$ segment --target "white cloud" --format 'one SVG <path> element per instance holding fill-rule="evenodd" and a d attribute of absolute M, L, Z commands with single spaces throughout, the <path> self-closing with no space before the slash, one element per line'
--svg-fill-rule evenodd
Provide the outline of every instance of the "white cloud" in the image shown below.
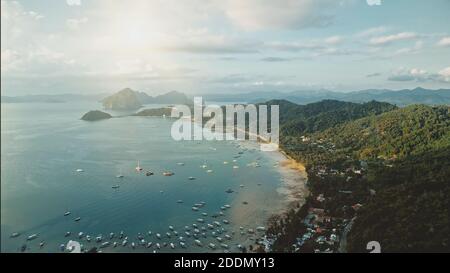
<path fill-rule="evenodd" d="M 295 29 L 307 27 L 317 27 L 329 25 L 332 22 L 333 14 L 329 11 L 338 6 L 340 1 L 322 0 L 280 0 L 276 1 L 270 0 L 229 0 L 224 3 L 225 14 L 231 19 L 233 23 L 247 30 L 257 30 L 269 28 L 282 28 Z"/>
<path fill-rule="evenodd" d="M 357 37 L 361 37 L 362 38 L 371 36 L 382 33 L 387 31 L 387 27 L 383 26 L 378 26 L 380 27 L 375 27 L 364 30 L 356 34 Z"/>
<path fill-rule="evenodd" d="M 78 18 L 80 19 L 75 18 L 67 19 L 66 22 L 67 27 L 68 27 L 73 30 L 78 30 L 82 24 L 84 24 L 88 22 L 88 18 L 86 17 L 82 17 L 84 18 Z"/>
<path fill-rule="evenodd" d="M 325 39 L 325 43 L 329 44 L 333 44 L 333 45 L 341 43 L 343 39 L 341 36 L 333 36 L 329 37 Z"/>
<path fill-rule="evenodd" d="M 442 77 L 443 81 L 448 82 L 450 82 L 450 66 L 448 67 L 447 67 L 439 71 L 438 74 Z"/>
<path fill-rule="evenodd" d="M 375 37 L 369 40 L 370 44 L 378 46 L 381 45 L 386 45 L 396 41 L 406 40 L 410 40 L 418 38 L 417 34 L 413 32 L 403 32 L 395 34 L 383 36 Z"/>
<path fill-rule="evenodd" d="M 66 0 L 67 5 L 72 6 L 80 6 L 81 4 L 81 0 Z"/>
<path fill-rule="evenodd" d="M 449 37 L 445 37 L 440 40 L 437 44 L 439 46 L 446 47 L 450 47 L 450 35 Z"/>
<path fill-rule="evenodd" d="M 391 76 L 389 76 L 388 80 L 393 81 L 397 81 L 404 82 L 408 81 L 425 82 L 450 82 L 450 67 L 445 68 L 441 70 L 437 73 L 431 73 L 423 69 L 417 68 L 407 69 L 402 67 L 397 69 L 392 72 Z"/>

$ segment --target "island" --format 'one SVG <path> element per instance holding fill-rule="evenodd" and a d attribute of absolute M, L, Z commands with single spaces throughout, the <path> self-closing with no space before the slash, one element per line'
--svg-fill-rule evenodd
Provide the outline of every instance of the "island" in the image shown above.
<path fill-rule="evenodd" d="M 90 121 L 95 121 L 112 118 L 113 117 L 109 114 L 98 110 L 92 110 L 88 112 L 81 117 L 81 120 Z"/>

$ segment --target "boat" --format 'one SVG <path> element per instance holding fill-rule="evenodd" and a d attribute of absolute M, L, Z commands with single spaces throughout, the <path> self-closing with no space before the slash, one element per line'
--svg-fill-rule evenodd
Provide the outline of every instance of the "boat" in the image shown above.
<path fill-rule="evenodd" d="M 123 178 L 124 176 L 122 173 L 121 169 L 118 175 L 116 175 L 116 178 Z"/>
<path fill-rule="evenodd" d="M 197 222 L 202 223 L 204 223 L 204 219 L 200 218 L 199 219 L 198 217 Z"/>
<path fill-rule="evenodd" d="M 38 236 L 37 234 L 31 234 L 33 235 L 29 235 L 27 238 L 28 241 L 36 239 Z"/>
<path fill-rule="evenodd" d="M 241 184 L 240 187 L 243 188 L 245 186 Z"/>
<path fill-rule="evenodd" d="M 113 246 L 114 248 L 117 247 L 118 243 L 117 245 L 117 242 L 113 242 Z"/>
<path fill-rule="evenodd" d="M 185 234 L 188 238 L 189 237 L 191 236 L 190 232 L 186 231 Z"/>
<path fill-rule="evenodd" d="M 154 175 L 154 173 L 150 171 L 147 171 L 146 174 L 146 176 L 150 176 Z"/>
<path fill-rule="evenodd" d="M 228 193 L 232 193 L 235 192 L 231 189 L 229 189 L 224 192 Z"/>
<path fill-rule="evenodd" d="M 222 242 L 224 240 L 220 237 L 216 237 L 217 241 Z"/>
<path fill-rule="evenodd" d="M 78 173 L 83 172 L 85 171 L 82 169 L 76 169 L 76 172 L 80 172 Z"/>
<path fill-rule="evenodd" d="M 161 235 L 158 233 L 157 232 L 156 237 L 159 239 L 161 239 Z"/>
<path fill-rule="evenodd" d="M 192 208 L 193 211 L 198 211 L 198 207 L 194 206 Z"/>
<path fill-rule="evenodd" d="M 225 219 L 221 221 L 225 224 L 229 224 L 229 221 Z"/>
<path fill-rule="evenodd" d="M 181 200 L 177 200 L 177 203 L 183 203 L 183 201 Z"/>
<path fill-rule="evenodd" d="M 79 238 L 81 239 L 84 235 L 84 233 L 83 232 L 79 232 L 78 235 Z"/>
<path fill-rule="evenodd" d="M 146 247 L 149 248 L 151 247 L 153 243 L 152 242 L 148 242 Z"/>
<path fill-rule="evenodd" d="M 166 176 L 170 176 L 174 175 L 174 173 L 170 171 L 167 171 L 163 172 L 163 175 Z"/>
<path fill-rule="evenodd" d="M 228 209 L 228 208 L 232 207 L 228 204 L 225 204 L 224 207 Z"/>
<path fill-rule="evenodd" d="M 256 230 L 261 232 L 265 231 L 265 227 L 263 226 L 258 226 L 256 229 Z"/>
<path fill-rule="evenodd" d="M 117 189 L 121 187 L 119 185 L 115 185 L 111 187 L 114 189 Z"/>
<path fill-rule="evenodd" d="M 174 227 L 170 225 L 169 228 L 172 232 L 174 229 Z"/>
<path fill-rule="evenodd" d="M 170 247 L 173 249 L 175 249 L 175 245 L 172 243 L 170 243 Z"/>
<path fill-rule="evenodd" d="M 190 180 L 195 180 L 197 178 L 190 176 L 192 177 L 187 178 Z"/>
<path fill-rule="evenodd" d="M 182 162 L 178 162 L 177 165 L 182 166 L 184 166 L 186 164 Z"/>
<path fill-rule="evenodd" d="M 240 167 L 236 165 L 232 167 L 234 168 L 232 169 L 238 169 Z"/>
<path fill-rule="evenodd" d="M 95 238 L 96 242 L 101 242 L 103 238 L 102 235 L 100 235 Z"/>
<path fill-rule="evenodd" d="M 208 245 L 211 249 L 215 249 L 216 248 L 215 244 L 211 243 Z"/>
<path fill-rule="evenodd" d="M 169 238 L 171 238 L 171 233 L 167 232 L 166 231 L 166 236 Z"/>
<path fill-rule="evenodd" d="M 135 169 L 137 171 L 141 171 L 144 169 L 140 166 L 140 162 L 138 160 L 137 165 Z"/>
<path fill-rule="evenodd" d="M 45 244 L 45 241 L 41 241 L 43 242 L 40 242 L 39 246 L 41 247 L 39 248 L 43 248 Z"/>
<path fill-rule="evenodd" d="M 204 213 L 203 211 L 202 216 L 207 216 L 208 215 L 205 211 Z"/>
<path fill-rule="evenodd" d="M 205 172 L 210 173 L 214 172 L 212 171 L 214 170 L 209 169 Z"/>
<path fill-rule="evenodd" d="M 222 243 L 220 244 L 222 248 L 227 249 L 230 247 L 226 244 Z"/>
<path fill-rule="evenodd" d="M 122 239 L 124 235 L 124 233 L 125 232 L 121 231 L 120 230 L 119 239 Z"/>
<path fill-rule="evenodd" d="M 115 235 L 112 231 L 110 234 L 110 239 L 114 238 Z"/>
<path fill-rule="evenodd" d="M 158 249 L 162 248 L 161 247 L 159 243 L 156 243 L 157 250 Z"/>
<path fill-rule="evenodd" d="M 91 237 L 88 235 L 86 235 L 86 239 L 89 243 L 91 241 Z"/>
<path fill-rule="evenodd" d="M 201 168 L 206 169 L 208 167 L 206 166 L 208 165 L 204 164 L 200 166 Z"/>
<path fill-rule="evenodd" d="M 106 241 L 108 242 L 103 242 L 100 246 L 100 248 L 105 248 L 109 246 L 110 244 L 110 242 Z"/>
<path fill-rule="evenodd" d="M 230 162 L 227 161 L 224 161 L 223 164 L 226 165 Z"/>
<path fill-rule="evenodd" d="M 225 237 L 226 239 L 231 240 L 232 238 L 230 235 L 226 234 Z"/>
<path fill-rule="evenodd" d="M 71 232 L 69 231 L 65 233 L 65 237 L 69 237 L 71 234 Z"/>
<path fill-rule="evenodd" d="M 148 235 L 151 236 L 152 235 L 152 231 L 148 231 Z"/>
<path fill-rule="evenodd" d="M 127 240 L 123 240 L 122 242 L 122 246 L 126 246 L 128 242 Z"/>
<path fill-rule="evenodd" d="M 202 244 L 200 240 L 194 240 L 195 244 L 198 246 L 202 246 Z"/>
<path fill-rule="evenodd" d="M 70 211 L 66 211 L 64 214 L 64 216 L 67 216 L 71 214 L 71 212 Z"/>
<path fill-rule="evenodd" d="M 179 243 L 182 248 L 186 248 L 186 246 L 184 242 L 179 242 Z"/>
<path fill-rule="evenodd" d="M 21 235 L 20 234 L 19 232 L 15 232 L 13 233 L 12 233 L 10 237 L 13 238 L 15 238 Z"/>
<path fill-rule="evenodd" d="M 73 220 L 77 222 L 81 220 L 81 217 L 78 217 Z"/>
<path fill-rule="evenodd" d="M 131 244 L 131 247 L 134 249 L 136 245 L 135 244 L 133 241 Z"/>

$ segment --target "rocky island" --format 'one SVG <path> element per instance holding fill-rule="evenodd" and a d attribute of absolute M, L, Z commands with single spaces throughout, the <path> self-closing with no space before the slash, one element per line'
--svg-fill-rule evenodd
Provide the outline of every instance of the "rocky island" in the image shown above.
<path fill-rule="evenodd" d="M 95 121 L 112 118 L 113 117 L 109 114 L 101 111 L 95 110 L 93 110 L 88 112 L 81 117 L 81 120 L 90 121 Z"/>
<path fill-rule="evenodd" d="M 129 88 L 126 88 L 112 95 L 107 97 L 102 100 L 103 106 L 105 109 L 112 110 L 135 110 L 141 108 L 145 104 L 176 104 L 191 105 L 193 104 L 192 100 L 187 97 L 184 93 L 173 91 L 160 95 L 153 97 L 144 92 L 140 92 L 133 90 Z"/>

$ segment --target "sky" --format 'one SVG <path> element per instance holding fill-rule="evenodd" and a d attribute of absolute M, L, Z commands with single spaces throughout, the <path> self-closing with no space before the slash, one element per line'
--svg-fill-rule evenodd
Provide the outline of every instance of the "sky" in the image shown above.
<path fill-rule="evenodd" d="M 127 87 L 154 95 L 176 90 L 189 94 L 228 93 L 267 91 L 291 92 L 297 90 L 319 90 L 350 91 L 366 89 L 397 89 L 421 87 L 434 89 L 450 87 L 450 0 L 419 1 L 415 0 L 270 0 L 188 0 L 184 1 L 164 0 L 75 0 L 7 1 L 1 0 L 1 95 L 50 94 L 76 93 L 85 94 L 111 93 Z"/>

